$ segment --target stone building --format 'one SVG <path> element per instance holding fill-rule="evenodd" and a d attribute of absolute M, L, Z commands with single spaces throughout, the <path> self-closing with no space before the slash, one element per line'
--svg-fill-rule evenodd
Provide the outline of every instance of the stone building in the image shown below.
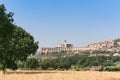
<path fill-rule="evenodd" d="M 93 51 L 97 50 L 108 51 L 120 51 L 120 39 L 111 39 L 113 40 L 109 40 L 105 41 L 92 44 L 91 44 L 86 47 L 74 47 L 73 44 L 68 44 L 66 40 L 65 40 L 63 44 L 59 44 L 58 47 L 51 48 L 50 46 L 49 48 L 45 47 L 41 48 L 41 53 L 45 53 L 45 54 L 49 53 L 58 52 L 64 51 L 68 52 L 72 52 L 77 53 L 85 51 Z M 117 47 L 115 47 L 115 46 L 115 41 L 117 45 Z"/>

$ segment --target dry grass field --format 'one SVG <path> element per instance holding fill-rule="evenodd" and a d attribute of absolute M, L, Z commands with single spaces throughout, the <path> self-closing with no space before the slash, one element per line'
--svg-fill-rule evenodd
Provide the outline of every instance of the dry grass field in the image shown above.
<path fill-rule="evenodd" d="M 15 72 L 8 72 L 8 73 L 3 75 L 2 73 L 0 76 L 0 80 L 120 80 L 120 72 L 105 72 L 89 71 L 17 71 Z"/>

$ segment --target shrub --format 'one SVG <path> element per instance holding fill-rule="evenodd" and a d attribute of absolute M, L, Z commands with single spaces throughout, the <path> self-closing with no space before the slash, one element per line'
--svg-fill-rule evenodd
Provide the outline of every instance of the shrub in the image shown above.
<path fill-rule="evenodd" d="M 38 65 L 38 60 L 34 58 L 28 58 L 24 64 L 24 66 L 25 68 L 34 69 L 38 68 L 39 64 Z"/>
<path fill-rule="evenodd" d="M 120 68 L 118 67 L 108 67 L 104 70 L 109 71 L 120 71 Z"/>
<path fill-rule="evenodd" d="M 5 69 L 4 65 L 0 64 L 0 70 L 4 70 Z"/>

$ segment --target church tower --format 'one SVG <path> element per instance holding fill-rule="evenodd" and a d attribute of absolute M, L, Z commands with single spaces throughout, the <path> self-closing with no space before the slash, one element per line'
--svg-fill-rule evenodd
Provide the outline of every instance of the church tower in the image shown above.
<path fill-rule="evenodd" d="M 64 40 L 64 47 L 67 48 L 67 40 Z"/>

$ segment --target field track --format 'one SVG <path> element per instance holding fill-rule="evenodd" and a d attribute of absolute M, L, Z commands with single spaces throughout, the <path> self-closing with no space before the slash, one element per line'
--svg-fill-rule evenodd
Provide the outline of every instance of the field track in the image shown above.
<path fill-rule="evenodd" d="M 26 70 L 22 71 L 14 71 L 16 72 L 10 71 L 3 75 L 4 74 L 0 74 L 0 80 L 120 80 L 120 72 L 105 72 L 89 71 L 37 71 L 35 70 L 31 71 L 33 70 L 27 71 L 29 70 Z"/>

